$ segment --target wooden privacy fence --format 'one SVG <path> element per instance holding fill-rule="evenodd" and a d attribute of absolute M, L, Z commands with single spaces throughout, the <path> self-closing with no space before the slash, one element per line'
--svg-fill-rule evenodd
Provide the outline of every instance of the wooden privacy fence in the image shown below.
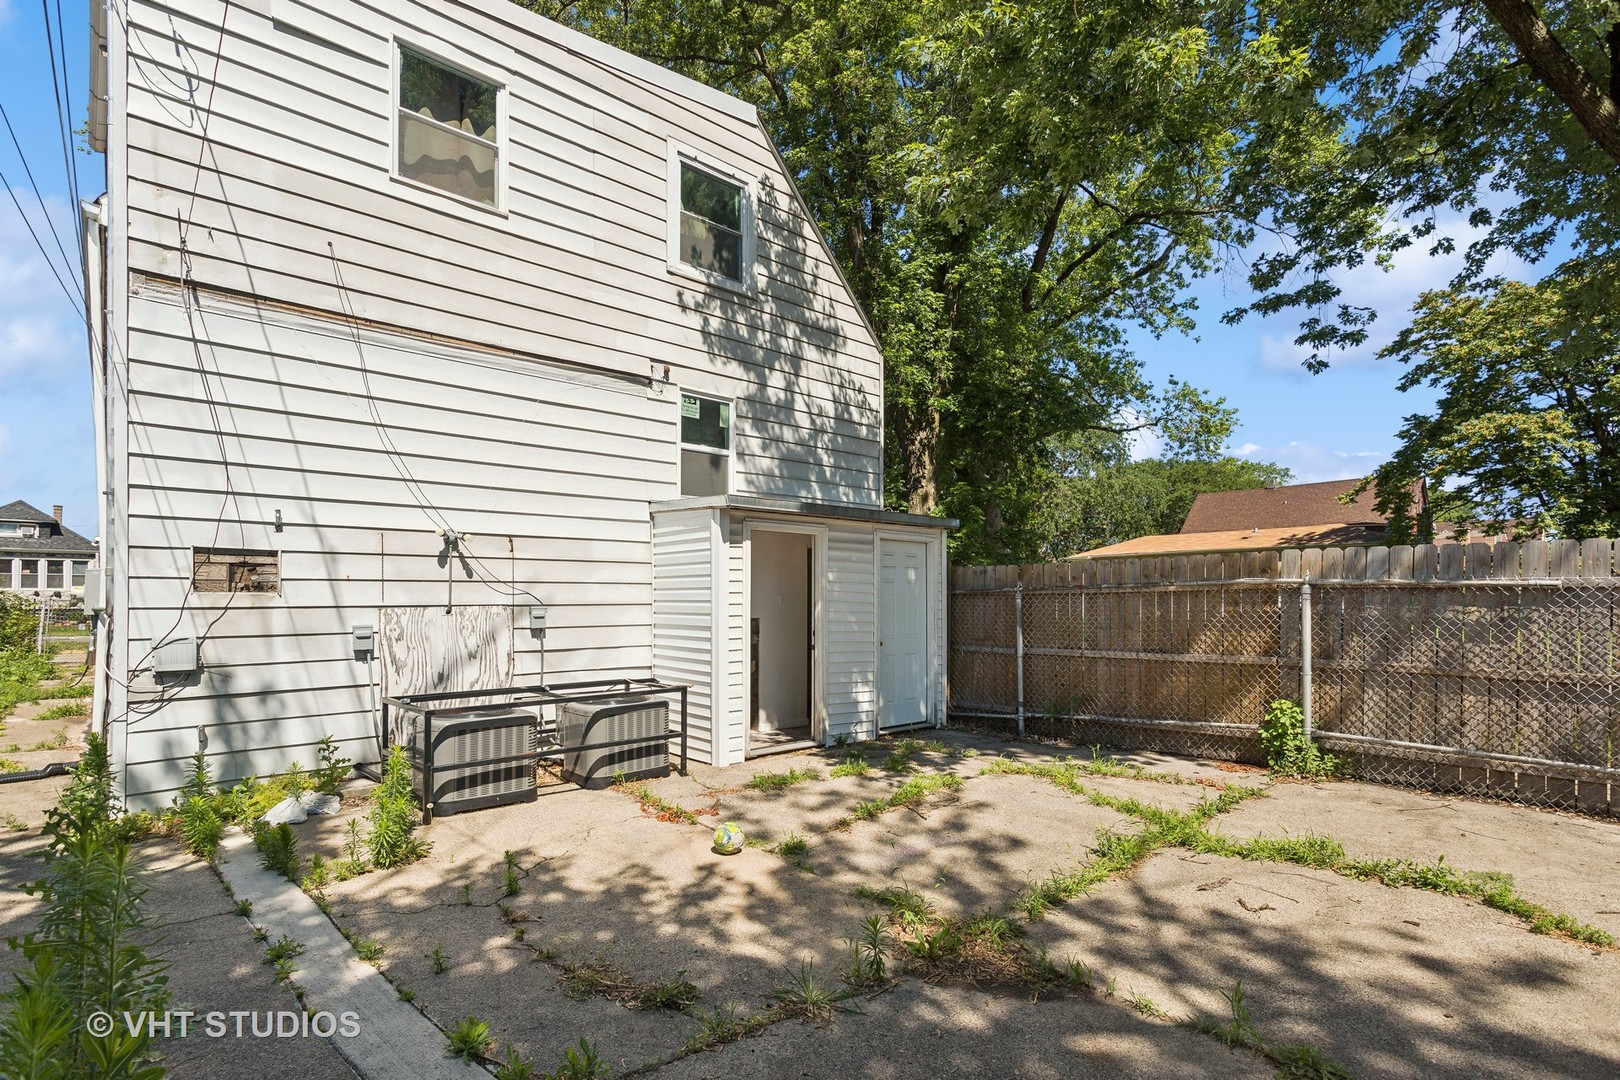
<path fill-rule="evenodd" d="M 1314 549 L 956 568 L 952 572 L 949 661 L 951 713 L 1089 741 L 1242 760 L 1258 760 L 1255 731 L 1269 701 L 1283 697 L 1301 701 L 1322 744 L 1355 759 L 1359 777 L 1606 813 L 1620 812 L 1620 589 L 1614 540 Z"/>

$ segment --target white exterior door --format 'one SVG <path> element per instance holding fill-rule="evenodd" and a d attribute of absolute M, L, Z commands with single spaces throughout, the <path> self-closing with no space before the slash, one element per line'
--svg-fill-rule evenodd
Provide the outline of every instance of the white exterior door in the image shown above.
<path fill-rule="evenodd" d="M 925 543 L 879 539 L 880 562 L 878 675 L 879 679 L 879 730 L 923 723 L 928 720 L 927 682 L 928 668 L 928 616 L 927 547 Z"/>

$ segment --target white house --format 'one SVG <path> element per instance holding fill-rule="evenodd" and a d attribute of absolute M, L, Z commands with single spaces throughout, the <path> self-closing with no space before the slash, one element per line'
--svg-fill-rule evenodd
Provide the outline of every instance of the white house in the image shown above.
<path fill-rule="evenodd" d="M 129 806 L 166 803 L 200 745 L 221 779 L 282 771 L 330 732 L 356 761 L 375 760 L 379 694 L 650 675 L 691 684 L 692 754 L 720 765 L 795 739 L 822 742 L 944 720 L 945 522 L 881 510 L 883 371 L 874 337 L 751 106 L 497 0 L 127 0 L 95 12 L 91 139 L 107 156 L 108 194 L 86 210 L 91 310 L 104 313 L 93 356 L 100 435 L 102 560 L 90 592 L 104 612 L 97 708 Z M 531 608 L 545 605 L 546 632 L 531 631 Z M 376 627 L 374 650 L 355 632 Z"/>

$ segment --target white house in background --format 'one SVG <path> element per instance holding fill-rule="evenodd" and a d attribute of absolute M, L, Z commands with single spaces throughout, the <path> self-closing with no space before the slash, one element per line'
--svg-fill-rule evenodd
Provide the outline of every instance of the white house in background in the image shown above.
<path fill-rule="evenodd" d="M 49 515 L 19 500 L 0 506 L 0 590 L 44 597 L 82 594 L 89 564 L 97 555 L 96 543 L 67 528 L 62 522 L 63 506 L 55 505 Z"/>
<path fill-rule="evenodd" d="M 791 739 L 823 742 L 944 720 L 945 522 L 882 511 L 882 360 L 873 335 L 751 106 L 497 0 L 130 0 L 94 14 L 91 137 L 107 158 L 108 194 L 87 210 L 90 306 L 104 315 L 93 359 L 102 454 L 101 679 L 95 704 L 128 805 L 167 802 L 200 744 L 220 779 L 281 771 L 330 733 L 356 761 L 375 760 L 378 694 L 648 675 L 690 683 L 693 756 L 723 765 Z M 376 652 L 356 648 L 355 627 L 377 627 Z M 548 609 L 546 634 L 528 629 L 537 603 Z"/>

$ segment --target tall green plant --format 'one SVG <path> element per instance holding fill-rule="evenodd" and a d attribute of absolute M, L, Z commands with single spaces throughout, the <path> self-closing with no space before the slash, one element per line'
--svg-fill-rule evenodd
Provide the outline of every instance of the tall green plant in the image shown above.
<path fill-rule="evenodd" d="M 45 829 L 51 849 L 45 879 L 24 888 L 42 900 L 45 909 L 37 930 L 10 945 L 21 950 L 29 965 L 0 1002 L 0 1076 L 52 1080 L 92 1076 L 112 1080 L 155 1080 L 164 1070 L 153 1064 L 148 1031 L 116 1023 L 106 1035 L 94 1035 L 84 1027 L 86 1017 L 99 1012 L 115 1016 L 161 1010 L 167 1001 L 165 965 L 150 957 L 143 944 L 150 932 L 143 909 L 144 888 L 138 881 L 129 848 L 111 821 L 112 792 L 104 744 L 92 734 L 85 756 L 58 805 L 49 812 Z"/>
<path fill-rule="evenodd" d="M 403 748 L 397 745 L 392 748 L 383 768 L 383 780 L 374 793 L 370 815 L 371 827 L 366 842 L 372 863 L 380 868 L 389 868 L 414 861 L 426 854 L 427 844 L 410 833 L 418 821 L 418 809 L 413 788 L 411 766 Z"/>

